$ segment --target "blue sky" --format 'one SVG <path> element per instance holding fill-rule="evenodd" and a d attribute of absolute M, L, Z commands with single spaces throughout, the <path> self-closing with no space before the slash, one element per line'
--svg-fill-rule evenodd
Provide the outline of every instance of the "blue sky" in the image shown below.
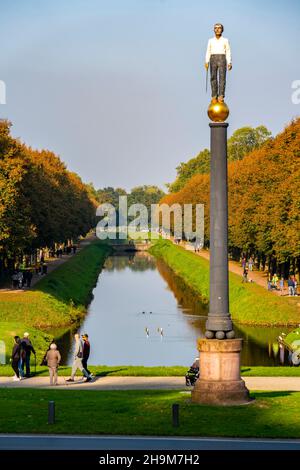
<path fill-rule="evenodd" d="M 300 2 L 295 0 L 259 1 L 216 0 L 212 2 L 197 0 L 55 0 L 50 2 L 35 0 L 1 0 L 1 31 L 0 80 L 4 80 L 7 88 L 7 104 L 0 106 L 0 116 L 13 122 L 13 134 L 35 148 L 48 148 L 60 155 L 70 169 L 77 172 L 85 182 L 92 181 L 97 188 L 110 185 L 128 188 L 141 184 L 156 184 L 160 186 L 174 179 L 176 165 L 196 155 L 200 150 L 209 145 L 209 129 L 206 111 L 210 95 L 205 93 L 205 71 L 203 65 L 207 41 L 213 34 L 213 23 L 221 21 L 225 27 L 224 36 L 230 39 L 233 59 L 233 70 L 228 75 L 226 103 L 230 106 L 229 133 L 242 126 L 264 124 L 276 135 L 292 118 L 300 114 L 300 106 L 291 103 L 292 81 L 300 79 L 299 40 Z"/>

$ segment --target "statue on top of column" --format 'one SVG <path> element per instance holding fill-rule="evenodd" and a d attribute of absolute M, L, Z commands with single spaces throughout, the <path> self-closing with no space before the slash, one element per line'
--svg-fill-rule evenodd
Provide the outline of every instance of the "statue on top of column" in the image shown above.
<path fill-rule="evenodd" d="M 231 52 L 228 39 L 222 36 L 224 29 L 223 25 L 217 22 L 214 26 L 215 37 L 208 40 L 208 42 L 205 60 L 206 76 L 206 87 L 207 85 L 207 81 L 208 69 L 210 68 L 211 93 L 212 97 L 207 112 L 210 119 L 215 122 L 224 122 L 227 118 L 229 114 L 229 109 L 225 101 L 226 75 L 227 69 L 231 71 L 232 67 Z"/>

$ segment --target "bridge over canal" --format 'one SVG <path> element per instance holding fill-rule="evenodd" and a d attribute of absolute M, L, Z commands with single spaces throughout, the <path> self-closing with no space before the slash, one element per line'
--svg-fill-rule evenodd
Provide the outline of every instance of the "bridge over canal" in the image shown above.
<path fill-rule="evenodd" d="M 132 240 L 133 241 L 122 243 L 117 243 L 113 241 L 110 243 L 115 252 L 130 252 L 143 251 L 147 251 L 152 245 L 151 241 L 146 240 L 141 242 L 142 241 L 136 241 L 136 242 Z"/>

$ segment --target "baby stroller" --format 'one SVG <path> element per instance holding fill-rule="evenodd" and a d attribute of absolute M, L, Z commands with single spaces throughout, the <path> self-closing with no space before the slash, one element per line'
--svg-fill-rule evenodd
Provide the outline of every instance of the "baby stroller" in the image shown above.
<path fill-rule="evenodd" d="M 199 367 L 199 358 L 195 358 L 195 361 L 187 372 L 185 376 L 186 384 L 186 386 L 194 386 L 195 384 L 195 383 L 199 377 L 199 372 L 200 374 Z"/>

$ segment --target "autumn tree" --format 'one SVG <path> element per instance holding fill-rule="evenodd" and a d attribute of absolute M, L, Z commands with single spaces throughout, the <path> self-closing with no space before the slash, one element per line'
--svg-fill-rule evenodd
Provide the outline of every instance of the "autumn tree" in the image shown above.
<path fill-rule="evenodd" d="M 105 188 L 97 190 L 97 199 L 99 204 L 108 203 L 112 204 L 114 207 L 118 207 L 119 203 L 119 198 L 120 196 L 124 196 L 127 194 L 125 189 L 121 188 L 105 187 Z"/>
<path fill-rule="evenodd" d="M 38 151 L 32 149 L 10 135 L 10 123 L 6 121 L 0 121 L 0 256 L 3 268 L 4 259 L 14 258 L 18 253 L 29 253 L 38 247 L 50 246 L 57 242 L 61 242 L 86 234 L 95 224 L 95 201 L 91 198 L 89 190 L 77 175 L 68 171 L 64 163 L 52 152 L 46 150 Z"/>
<path fill-rule="evenodd" d="M 231 161 L 228 166 L 229 204 L 229 250 L 233 256 L 238 256 L 243 252 L 254 255 L 263 263 L 273 264 L 271 268 L 286 275 L 290 272 L 300 271 L 300 148 L 300 118 L 295 120 L 280 134 L 273 139 L 267 139 L 263 145 L 249 153 L 241 160 Z M 170 204 L 201 203 L 205 204 L 205 240 L 209 245 L 209 175 L 198 174 L 187 181 L 179 192 L 168 194 L 162 201 Z"/>
<path fill-rule="evenodd" d="M 10 256 L 19 249 L 23 249 L 35 236 L 35 228 L 31 223 L 31 219 L 30 214 L 31 210 L 30 205 L 22 192 L 22 184 L 29 168 L 29 164 L 24 157 L 25 153 L 25 148 L 18 140 L 10 138 L 10 128 L 11 124 L 7 121 L 1 121 L 0 124 L 0 250 Z"/>
<path fill-rule="evenodd" d="M 139 186 L 132 188 L 128 196 L 128 206 L 135 204 L 145 204 L 150 215 L 151 208 L 151 204 L 157 204 L 165 194 L 160 188 L 154 185 L 142 185 L 144 186 Z"/>
<path fill-rule="evenodd" d="M 254 150 L 259 148 L 268 141 L 270 140 L 271 134 L 266 127 L 261 125 L 255 128 L 248 126 L 236 130 L 228 140 L 228 160 L 231 161 L 241 160 L 249 153 Z M 203 149 L 196 157 L 191 159 L 186 162 L 181 162 L 179 166 L 176 168 L 177 172 L 176 180 L 172 183 L 166 185 L 170 193 L 171 192 L 176 192 L 183 188 L 184 186 L 191 177 L 197 174 L 205 174 L 210 172 L 210 153 L 208 149 Z"/>
<path fill-rule="evenodd" d="M 179 166 L 176 167 L 177 172 L 177 176 L 174 182 L 167 185 L 169 192 L 176 192 L 183 188 L 184 186 L 191 177 L 197 174 L 202 174 L 209 173 L 210 169 L 210 153 L 208 149 L 203 149 L 196 157 L 191 159 L 187 162 L 181 162 Z"/>
<path fill-rule="evenodd" d="M 262 125 L 255 128 L 249 126 L 240 128 L 236 130 L 228 140 L 228 160 L 231 161 L 241 160 L 249 153 L 256 149 L 260 148 L 264 143 L 270 139 L 272 133 L 264 126 Z"/>

